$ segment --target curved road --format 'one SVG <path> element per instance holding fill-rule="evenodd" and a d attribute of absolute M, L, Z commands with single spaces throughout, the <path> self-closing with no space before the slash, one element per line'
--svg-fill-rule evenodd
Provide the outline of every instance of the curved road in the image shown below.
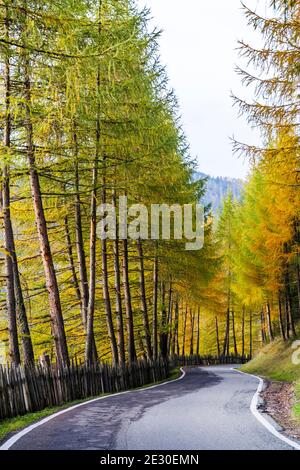
<path fill-rule="evenodd" d="M 188 368 L 184 379 L 140 391 L 133 391 L 89 403 L 56 417 L 25 435 L 12 446 L 12 450 L 134 450 L 279 450 L 292 449 L 289 445 L 274 436 L 255 419 L 250 410 L 250 404 L 259 382 L 254 377 L 237 373 L 227 366 Z"/>

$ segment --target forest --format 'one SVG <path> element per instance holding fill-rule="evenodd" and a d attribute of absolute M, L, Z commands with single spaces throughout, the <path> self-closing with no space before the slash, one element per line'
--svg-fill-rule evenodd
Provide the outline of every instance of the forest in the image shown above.
<path fill-rule="evenodd" d="M 197 204 L 205 198 L 207 180 L 194 178 L 197 167 L 182 129 L 175 93 L 170 89 L 166 72 L 160 61 L 158 46 L 160 32 L 149 27 L 150 11 L 139 11 L 134 0 L 0 0 L 1 182 L 0 337 L 4 363 L 32 365 L 42 357 L 61 366 L 76 359 L 91 364 L 99 362 L 122 366 L 135 363 L 140 357 L 150 360 L 185 355 L 250 355 L 279 335 L 285 340 L 297 336 L 300 315 L 299 78 L 300 4 L 296 1 L 272 1 L 272 17 L 263 17 L 243 6 L 249 26 L 260 33 L 263 44 L 261 50 L 241 40 L 237 46 L 244 66 L 236 67 L 243 85 L 253 88 L 253 103 L 233 95 L 233 104 L 262 135 L 262 145 L 257 147 L 233 140 L 234 153 L 251 161 L 251 171 L 238 200 L 228 192 L 218 213 L 213 213 L 209 204 L 205 208 L 205 243 L 200 251 L 187 251 L 182 240 L 98 239 L 97 234 L 97 208 L 101 202 L 117 204 L 120 196 L 126 196 L 131 204 Z"/>

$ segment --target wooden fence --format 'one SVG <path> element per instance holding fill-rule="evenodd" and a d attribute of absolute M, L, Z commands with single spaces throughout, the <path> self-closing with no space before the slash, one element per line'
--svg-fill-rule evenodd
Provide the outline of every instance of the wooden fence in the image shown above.
<path fill-rule="evenodd" d="M 161 359 L 154 361 L 140 360 L 133 364 L 122 367 L 115 367 L 105 364 L 97 364 L 89 366 L 74 362 L 68 367 L 59 368 L 54 364 L 38 363 L 34 367 L 18 366 L 0 366 L 0 420 L 14 417 L 28 413 L 42 410 L 48 407 L 58 406 L 65 403 L 96 396 L 106 393 L 114 393 L 139 387 L 168 378 L 170 368 L 178 366 L 212 365 L 221 364 L 238 364 L 247 362 L 250 358 L 245 356 L 195 356 L 179 356 L 166 360 Z"/>
<path fill-rule="evenodd" d="M 45 408 L 57 406 L 69 402 L 96 396 L 106 393 L 113 393 L 135 388 L 154 382 L 166 379 L 169 374 L 169 365 L 168 361 L 160 359 L 154 362 L 141 360 L 131 365 L 127 365 L 123 368 L 110 366 L 105 364 L 97 364 L 89 366 L 82 364 L 73 363 L 68 367 L 59 368 L 54 365 L 38 364 L 33 367 L 19 366 L 0 366 L 0 420 L 26 414 L 30 412 L 40 411 Z"/>
<path fill-rule="evenodd" d="M 189 366 L 202 365 L 204 366 L 228 364 L 243 364 L 249 361 L 251 358 L 248 354 L 247 356 L 237 355 L 232 355 L 226 356 L 221 355 L 221 356 L 204 355 L 204 356 L 195 355 L 187 356 L 179 356 L 173 357 L 170 361 L 170 367 L 179 366 Z"/>

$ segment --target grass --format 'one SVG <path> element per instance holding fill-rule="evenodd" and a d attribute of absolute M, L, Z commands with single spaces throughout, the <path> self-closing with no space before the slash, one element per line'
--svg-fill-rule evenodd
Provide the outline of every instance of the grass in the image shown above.
<path fill-rule="evenodd" d="M 295 392 L 296 402 L 294 405 L 293 410 L 293 414 L 299 423 L 300 425 L 300 380 L 299 382 L 295 384 Z"/>
<path fill-rule="evenodd" d="M 4 440 L 9 434 L 15 432 L 24 428 L 46 417 L 59 411 L 63 410 L 80 403 L 93 399 L 93 397 L 83 400 L 79 400 L 67 403 L 61 406 L 46 408 L 42 410 L 37 412 L 29 413 L 23 416 L 18 416 L 14 418 L 8 419 L 0 422 L 0 442 Z"/>
<path fill-rule="evenodd" d="M 241 369 L 242 371 L 261 376 L 271 380 L 294 383 L 296 401 L 293 407 L 292 413 L 299 423 L 300 426 L 300 365 L 293 364 L 292 359 L 292 355 L 295 350 L 292 347 L 293 341 L 285 342 L 279 339 L 277 339 L 260 350 L 253 360 L 246 364 Z"/>
<path fill-rule="evenodd" d="M 246 364 L 241 369 L 242 371 L 262 376 L 273 380 L 289 382 L 293 382 L 300 381 L 300 365 L 293 364 L 292 359 L 292 355 L 294 351 L 292 348 L 292 341 L 285 342 L 279 339 L 277 339 L 260 350 L 253 360 Z"/>
<path fill-rule="evenodd" d="M 0 423 L 0 442 L 4 441 L 9 435 L 17 431 L 19 431 L 32 424 L 40 420 L 57 412 L 71 407 L 77 404 L 83 403 L 91 400 L 98 397 L 89 397 L 88 399 L 73 401 L 60 406 L 48 408 L 38 412 L 31 413 L 2 421 Z M 175 367 L 177 368 L 172 369 L 169 376 L 167 380 L 156 382 L 155 385 L 170 381 L 180 377 L 181 374 L 180 367 Z M 153 385 L 154 383 L 151 383 L 139 388 L 145 389 Z M 102 396 L 109 395 L 107 394 L 101 395 Z"/>

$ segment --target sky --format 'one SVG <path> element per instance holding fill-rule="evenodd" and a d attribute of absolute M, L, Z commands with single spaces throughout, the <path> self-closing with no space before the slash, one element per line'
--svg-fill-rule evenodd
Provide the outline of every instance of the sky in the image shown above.
<path fill-rule="evenodd" d="M 248 100 L 253 99 L 253 91 L 242 88 L 239 77 L 235 73 L 234 68 L 237 63 L 244 65 L 239 58 L 236 49 L 238 39 L 245 39 L 257 46 L 258 38 L 247 24 L 242 11 L 240 0 L 137 0 L 139 7 L 148 6 L 151 10 L 152 21 L 151 26 L 156 26 L 163 31 L 159 42 L 160 46 L 161 62 L 166 66 L 171 86 L 178 98 L 183 127 L 190 146 L 191 155 L 197 159 L 199 170 L 213 176 L 226 176 L 245 178 L 249 170 L 248 162 L 233 155 L 230 137 L 235 136 L 237 140 L 249 143 L 258 143 L 259 137 L 247 124 L 244 117 L 238 117 L 237 109 L 233 107 L 230 95 L 231 90 L 239 96 Z M 266 0 L 244 0 L 251 9 L 265 10 Z"/>

